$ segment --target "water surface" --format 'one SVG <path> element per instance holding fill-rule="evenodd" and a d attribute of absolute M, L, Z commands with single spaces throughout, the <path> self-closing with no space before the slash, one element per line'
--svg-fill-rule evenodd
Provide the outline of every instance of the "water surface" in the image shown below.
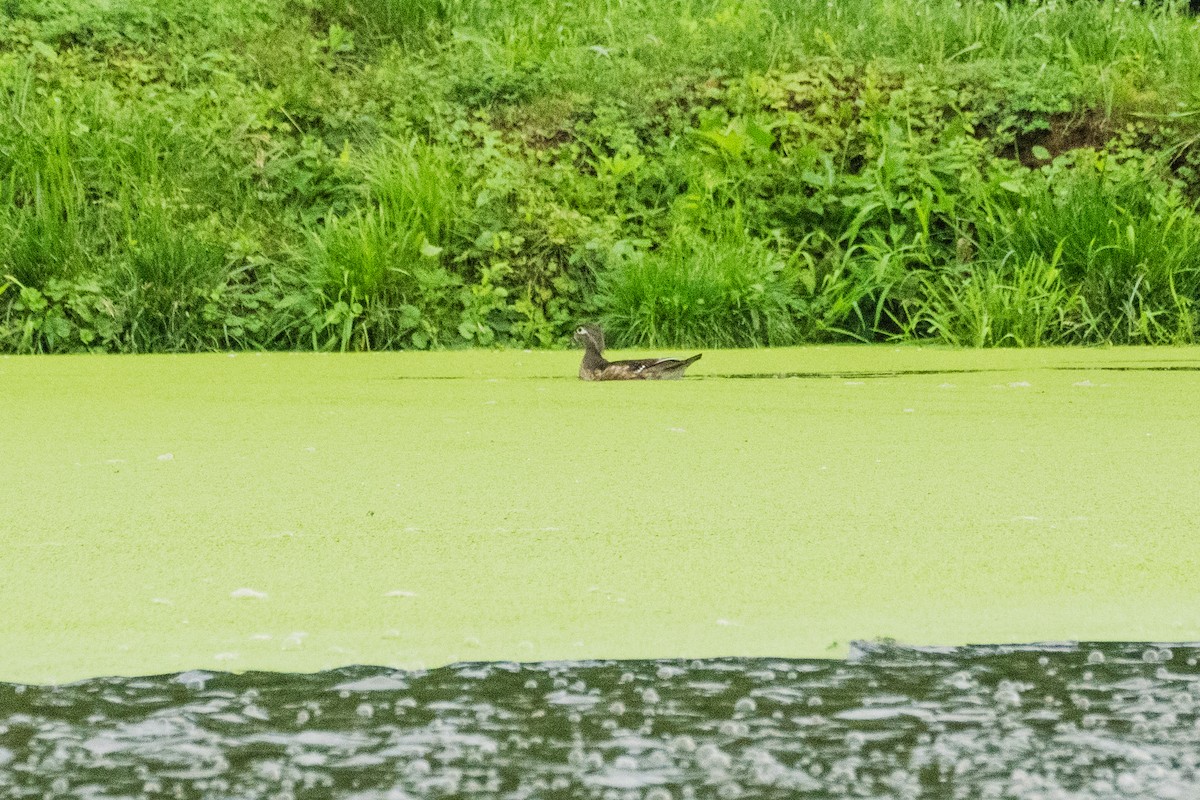
<path fill-rule="evenodd" d="M 6 797 L 209 798 L 349 797 L 355 800 L 460 797 L 533 798 L 946 798 L 1193 798 L 1200 795 L 1200 646 L 1169 644 L 1086 644 L 920 650 L 883 645 L 857 645 L 848 660 L 722 659 L 522 664 L 463 664 L 418 673 L 357 666 L 309 675 L 191 672 L 158 677 L 100 679 L 59 687 L 0 685 L 0 790 Z"/>

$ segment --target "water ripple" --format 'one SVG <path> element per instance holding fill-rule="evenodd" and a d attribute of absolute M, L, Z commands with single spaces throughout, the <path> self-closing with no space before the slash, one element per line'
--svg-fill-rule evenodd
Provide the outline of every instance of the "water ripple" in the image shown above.
<path fill-rule="evenodd" d="M 858 642 L 848 661 L 741 659 L 457 665 L 419 673 L 356 666 L 312 675 L 192 672 L 149 678 L 104 678 L 63 686 L 0 685 L 0 794 L 7 797 L 348 798 L 359 800 L 441 797 L 675 799 L 708 797 L 805 798 L 1200 798 L 1200 645 L 1056 644 L 1021 647 L 912 648 Z"/>

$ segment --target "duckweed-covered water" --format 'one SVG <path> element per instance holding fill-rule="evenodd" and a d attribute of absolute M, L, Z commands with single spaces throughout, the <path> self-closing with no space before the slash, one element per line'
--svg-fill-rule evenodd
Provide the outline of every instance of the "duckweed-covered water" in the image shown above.
<path fill-rule="evenodd" d="M 1200 641 L 1195 575 L 1200 568 L 1195 498 L 1200 479 L 1200 348 L 970 351 L 906 347 L 815 347 L 756 351 L 707 351 L 682 382 L 585 383 L 575 378 L 580 352 L 496 352 L 0 358 L 0 610 L 0 681 L 60 683 L 102 675 L 146 675 L 190 670 L 312 672 L 358 663 L 424 670 L 458 662 L 776 656 L 845 657 L 850 640 L 890 639 L 929 644 L 1058 640 Z"/>
<path fill-rule="evenodd" d="M 0 794 L 6 797 L 348 798 L 601 798 L 655 800 L 670 798 L 1192 798 L 1200 796 L 1200 645 L 1103 644 L 919 649 L 858 644 L 847 661 L 744 659 L 467 664 L 413 672 L 358 666 L 311 674 L 185 672 L 161 677 L 96 679 L 63 686 L 0 684 Z"/>

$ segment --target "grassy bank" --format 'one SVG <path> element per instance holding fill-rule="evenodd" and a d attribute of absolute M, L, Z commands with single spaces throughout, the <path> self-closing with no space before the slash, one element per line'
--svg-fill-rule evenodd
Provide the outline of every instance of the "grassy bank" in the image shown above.
<path fill-rule="evenodd" d="M 144 674 L 199 668 L 305 671 L 351 663 L 431 666 L 451 661 L 737 656 L 844 656 L 849 639 L 883 637 L 924 644 L 1080 639 L 1195 641 L 1200 635 L 1193 577 L 1200 563 L 1194 518 L 1200 349 L 1095 348 L 991 351 L 860 346 L 708 352 L 685 383 L 587 384 L 573 378 L 577 355 L 565 352 L 202 355 L 198 356 L 0 358 L 6 417 L 5 458 L 0 460 L 0 531 L 4 532 L 4 580 L 0 582 L 0 680 L 47 682 L 113 673 Z M 758 373 L 803 373 L 795 379 L 723 378 Z"/>
<path fill-rule="evenodd" d="M 577 318 L 602 319 L 620 344 L 718 346 L 922 338 L 970 346 L 1196 342 L 1200 293 L 1200 28 L 1180 5 L 1115 2 L 961 3 L 948 0 L 537 0 L 294 0 L 203 3 L 119 0 L 8 0 L 0 17 L 0 350 L 9 352 L 354 349 L 559 345 Z"/>

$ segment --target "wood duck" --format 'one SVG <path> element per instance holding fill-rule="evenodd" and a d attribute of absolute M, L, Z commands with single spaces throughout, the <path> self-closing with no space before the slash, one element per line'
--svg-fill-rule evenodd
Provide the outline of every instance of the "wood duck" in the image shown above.
<path fill-rule="evenodd" d="M 574 331 L 573 340 L 583 346 L 585 350 L 579 372 L 579 378 L 586 381 L 668 379 L 680 379 L 689 365 L 700 359 L 702 354 L 698 354 L 686 359 L 667 358 L 628 360 L 610 362 L 604 359 L 602 353 L 605 346 L 602 329 L 594 325 L 581 325 Z"/>

